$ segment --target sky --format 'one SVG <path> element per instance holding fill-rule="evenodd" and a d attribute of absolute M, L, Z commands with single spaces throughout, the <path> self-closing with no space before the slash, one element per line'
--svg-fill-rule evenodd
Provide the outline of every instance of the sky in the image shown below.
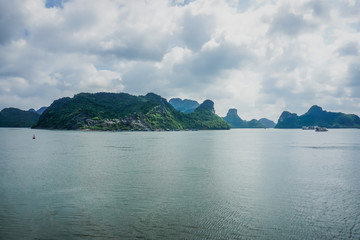
<path fill-rule="evenodd" d="M 201 102 L 207 99 L 214 100 L 216 113 L 221 116 L 225 116 L 229 108 L 237 108 L 241 118 L 248 120 L 265 117 L 277 122 L 282 110 L 303 114 L 313 105 L 318 105 L 329 111 L 360 114 L 360 0 L 208 0 L 103 0 L 99 1 L 79 0 L 0 0 L 0 109 L 7 107 L 16 107 L 21 109 L 38 108 L 49 105 L 58 98 L 69 97 L 81 92 L 125 92 L 136 95 L 144 95 L 150 91 L 160 95 L 168 100 L 173 97 L 192 99 Z"/>

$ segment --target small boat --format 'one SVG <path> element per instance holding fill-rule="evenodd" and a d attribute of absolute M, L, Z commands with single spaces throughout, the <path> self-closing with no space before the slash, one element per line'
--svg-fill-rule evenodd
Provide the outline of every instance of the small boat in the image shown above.
<path fill-rule="evenodd" d="M 316 127 L 315 130 L 317 132 L 324 132 L 328 131 L 327 128 L 323 127 Z"/>

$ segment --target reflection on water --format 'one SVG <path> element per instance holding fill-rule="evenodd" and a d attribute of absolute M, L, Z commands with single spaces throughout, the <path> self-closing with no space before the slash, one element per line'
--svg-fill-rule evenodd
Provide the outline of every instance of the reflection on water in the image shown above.
<path fill-rule="evenodd" d="M 331 149 L 336 150 L 350 150 L 359 151 L 360 149 L 360 145 L 354 144 L 352 145 L 341 145 L 325 146 L 301 146 L 304 148 L 315 149 L 319 149 L 319 150 L 323 149 L 327 149 L 327 150 Z"/>
<path fill-rule="evenodd" d="M 95 132 L 51 131 L 24 129 L 0 129 L 0 239 L 138 239 L 288 239 L 360 239 L 360 233 L 360 143 L 360 130 L 331 130 L 322 134 L 300 130 L 245 130 L 181 132 Z M 36 133 L 36 140 L 32 140 L 32 133 Z"/>

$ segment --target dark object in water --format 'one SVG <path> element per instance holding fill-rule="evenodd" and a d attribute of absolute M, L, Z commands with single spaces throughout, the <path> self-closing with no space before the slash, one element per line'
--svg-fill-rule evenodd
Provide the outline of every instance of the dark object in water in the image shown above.
<path fill-rule="evenodd" d="M 324 132 L 328 131 L 327 128 L 323 127 L 315 127 L 315 131 L 318 132 Z"/>

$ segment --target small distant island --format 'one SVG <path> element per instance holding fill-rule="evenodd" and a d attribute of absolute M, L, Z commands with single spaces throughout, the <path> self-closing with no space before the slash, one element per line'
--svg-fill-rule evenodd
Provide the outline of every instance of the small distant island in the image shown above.
<path fill-rule="evenodd" d="M 299 116 L 295 113 L 291 113 L 287 111 L 284 111 L 279 118 L 278 122 L 275 128 L 300 128 L 308 126 L 318 126 L 328 128 L 360 128 L 360 119 L 357 115 L 353 114 L 346 114 L 339 112 L 330 112 L 323 110 L 320 106 L 314 105 L 304 114 Z"/>
<path fill-rule="evenodd" d="M 275 125 L 275 123 L 270 120 L 263 118 L 259 120 L 253 119 L 251 121 L 247 121 L 240 118 L 237 112 L 237 109 L 233 108 L 229 109 L 226 117 L 223 117 L 224 120 L 230 124 L 231 128 L 273 128 Z"/>
<path fill-rule="evenodd" d="M 195 129 L 203 130 L 212 129 L 230 129 L 229 124 L 225 122 L 222 118 L 215 114 L 214 103 L 210 100 L 206 100 L 201 104 L 191 113 L 185 113 L 178 111 L 162 97 L 153 93 L 149 93 L 144 96 L 135 96 L 125 93 L 83 93 L 77 94 L 72 98 L 67 97 L 56 100 L 45 110 L 33 127 L 43 129 L 96 130 L 114 131 L 125 130 L 139 130 L 143 131 L 156 130 L 172 130 Z"/>

